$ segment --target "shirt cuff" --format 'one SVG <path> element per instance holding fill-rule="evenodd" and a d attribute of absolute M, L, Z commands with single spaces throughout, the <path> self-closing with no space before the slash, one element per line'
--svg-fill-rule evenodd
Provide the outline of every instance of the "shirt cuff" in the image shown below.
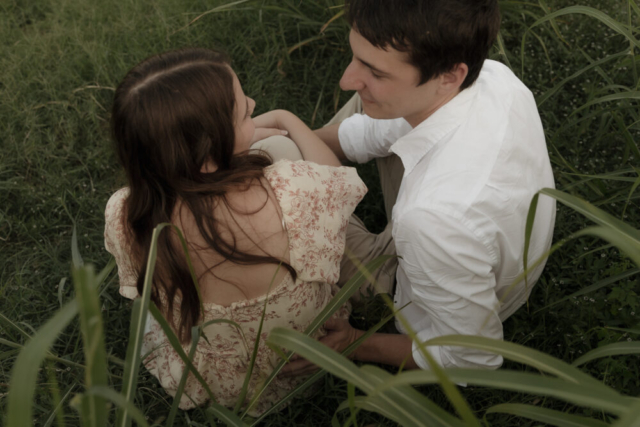
<path fill-rule="evenodd" d="M 348 160 L 358 163 L 364 163 L 368 161 L 363 149 L 364 137 L 365 131 L 364 120 L 365 116 L 361 114 L 356 114 L 341 122 L 338 131 L 338 135 L 341 147 Z"/>

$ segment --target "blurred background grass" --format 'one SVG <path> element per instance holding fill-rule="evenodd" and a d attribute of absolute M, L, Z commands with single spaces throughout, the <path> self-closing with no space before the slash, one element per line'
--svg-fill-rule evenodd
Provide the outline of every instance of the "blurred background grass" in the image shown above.
<path fill-rule="evenodd" d="M 340 92 L 337 82 L 350 59 L 346 25 L 338 18 L 321 33 L 321 27 L 340 11 L 340 0 L 272 0 L 239 2 L 192 0 L 176 0 L 99 2 L 87 0 L 6 0 L 0 4 L 0 335 L 0 409 L 5 407 L 10 371 L 19 348 L 70 296 L 71 229 L 76 224 L 83 259 L 100 267 L 109 261 L 103 246 L 104 207 L 111 193 L 125 183 L 111 148 L 107 123 L 113 89 L 131 66 L 153 53 L 185 46 L 217 47 L 229 53 L 246 93 L 257 101 L 256 114 L 278 107 L 293 111 L 314 128 L 323 125 L 352 94 Z M 630 99 L 601 103 L 574 114 L 574 110 L 591 100 L 614 93 L 630 93 L 637 90 L 637 58 L 626 53 L 569 81 L 540 107 L 558 187 L 579 196 L 638 228 L 640 215 L 634 184 L 638 178 L 637 140 L 640 135 L 637 101 Z M 633 264 L 616 249 L 595 238 L 583 238 L 569 243 L 551 258 L 528 304 L 505 323 L 505 338 L 569 361 L 600 345 L 639 337 L 640 288 Z M 526 28 L 546 11 L 573 5 L 574 1 L 559 0 L 535 3 L 502 1 L 505 56 L 496 48 L 491 57 L 508 62 L 538 99 L 560 81 L 596 61 L 629 48 L 629 40 L 593 18 L 577 15 L 564 16 L 533 29 L 521 44 Z M 57 380 L 65 406 L 83 382 L 83 354 L 80 330 L 75 323 L 67 329 L 52 351 L 63 360 L 50 364 L 52 372 L 41 371 L 35 404 L 36 426 L 53 422 L 52 378 Z M 119 389 L 128 335 L 130 303 L 117 294 L 117 277 L 113 274 L 101 295 L 111 384 Z M 319 395 L 293 404 L 267 419 L 265 425 L 328 425 L 337 406 L 346 399 L 346 384 L 328 376 Z M 640 363 L 637 355 L 591 362 L 584 369 L 627 395 L 640 395 Z M 476 412 L 500 402 L 527 402 L 598 417 L 587 409 L 571 408 L 560 402 L 481 388 L 468 388 L 462 391 Z M 371 229 L 378 232 L 386 225 L 375 168 L 366 164 L 358 169 L 371 190 L 357 212 Z M 143 369 L 136 403 L 152 421 L 168 413 L 171 400 Z M 579 4 L 595 7 L 637 32 L 640 17 L 633 1 L 585 0 Z M 589 224 L 578 214 L 559 205 L 556 232 L 557 240 Z M 377 321 L 385 310 L 373 299 L 363 312 L 357 313 L 353 321 L 364 327 Z M 581 288 L 618 276 L 622 277 L 597 291 L 547 307 Z M 205 419 L 197 410 L 179 415 L 176 425 L 197 425 Z M 446 408 L 449 403 L 436 386 L 421 391 Z M 490 415 L 491 425 L 514 425 L 514 419 L 506 415 Z M 375 415 L 361 415 L 360 420 L 393 424 Z M 68 426 L 79 422 L 74 412 L 65 409 Z"/>

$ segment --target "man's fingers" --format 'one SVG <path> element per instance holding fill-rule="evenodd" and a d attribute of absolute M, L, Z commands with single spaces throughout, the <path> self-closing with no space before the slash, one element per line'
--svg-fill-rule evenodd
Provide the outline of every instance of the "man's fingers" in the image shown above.
<path fill-rule="evenodd" d="M 256 128 L 252 139 L 252 143 L 265 139 L 269 137 L 278 135 L 283 136 L 289 135 L 286 130 L 282 130 L 275 128 Z"/>

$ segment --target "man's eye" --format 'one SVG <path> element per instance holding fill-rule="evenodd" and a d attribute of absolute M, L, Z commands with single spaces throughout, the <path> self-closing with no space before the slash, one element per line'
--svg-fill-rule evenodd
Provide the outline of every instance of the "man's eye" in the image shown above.
<path fill-rule="evenodd" d="M 383 77 L 383 76 L 380 75 L 372 71 L 371 72 L 372 76 L 377 79 L 379 79 Z"/>

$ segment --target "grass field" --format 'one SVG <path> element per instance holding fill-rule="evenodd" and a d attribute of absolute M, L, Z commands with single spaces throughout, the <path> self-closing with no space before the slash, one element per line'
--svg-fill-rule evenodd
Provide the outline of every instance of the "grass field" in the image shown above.
<path fill-rule="evenodd" d="M 228 52 L 246 93 L 257 101 L 256 114 L 279 107 L 292 111 L 314 128 L 324 124 L 351 94 L 340 92 L 337 82 L 350 59 L 345 22 L 337 18 L 321 33 L 321 27 L 340 11 L 341 0 L 274 0 L 235 2 L 212 0 L 176 0 L 97 2 L 86 0 L 4 0 L 0 6 L 0 417 L 4 426 L 11 371 L 21 347 L 63 304 L 75 297 L 71 276 L 71 234 L 75 224 L 81 256 L 99 270 L 110 261 L 103 244 L 104 208 L 110 194 L 125 183 L 109 141 L 108 122 L 113 88 L 131 66 L 153 53 L 184 46 L 219 47 Z M 545 14 L 575 5 L 571 0 L 550 0 L 531 3 L 503 0 L 503 49 L 496 45 L 491 58 L 506 62 L 536 95 L 546 134 L 558 189 L 586 200 L 633 227 L 639 227 L 640 127 L 638 65 L 640 10 L 633 0 L 583 0 L 580 5 L 594 9 L 580 9 L 527 29 Z M 612 244 L 591 235 L 567 241 L 551 258 L 528 303 L 505 323 L 505 339 L 571 362 L 597 347 L 637 340 L 640 333 L 640 286 L 638 265 Z M 85 379 L 83 343 L 79 323 L 74 321 L 55 343 L 39 375 L 33 405 L 35 425 L 80 425 L 79 414 L 68 406 L 75 394 L 83 392 Z M 483 387 L 469 387 L 461 391 L 476 415 L 492 426 L 542 425 L 506 414 L 485 414 L 486 409 L 499 403 L 526 403 L 610 422 L 615 419 L 600 410 L 574 406 L 562 400 Z M 117 294 L 117 276 L 111 273 L 100 293 L 108 362 L 108 382 L 115 390 L 121 387 L 132 303 Z M 335 411 L 347 397 L 347 382 L 327 375 L 318 394 L 309 399 L 300 399 L 264 420 L 264 426 L 329 426 Z M 581 369 L 627 396 L 640 396 L 640 356 L 636 353 L 589 362 Z M 148 373 L 142 369 L 135 402 L 150 422 L 163 419 L 169 412 L 171 400 Z M 386 223 L 374 166 L 366 165 L 358 168 L 371 190 L 357 212 L 372 230 L 381 230 Z M 581 214 L 559 203 L 556 227 L 556 242 L 592 224 Z M 362 326 L 375 324 L 385 311 L 381 302 L 373 300 L 363 318 L 353 319 Z M 174 425 L 206 425 L 204 412 L 180 412 Z M 453 409 L 438 386 L 422 386 L 420 391 L 447 410 Z M 376 413 L 359 412 L 359 424 L 396 425 Z M 517 363 L 506 362 L 507 369 L 528 370 Z M 584 12 L 598 9 L 604 16 Z"/>

